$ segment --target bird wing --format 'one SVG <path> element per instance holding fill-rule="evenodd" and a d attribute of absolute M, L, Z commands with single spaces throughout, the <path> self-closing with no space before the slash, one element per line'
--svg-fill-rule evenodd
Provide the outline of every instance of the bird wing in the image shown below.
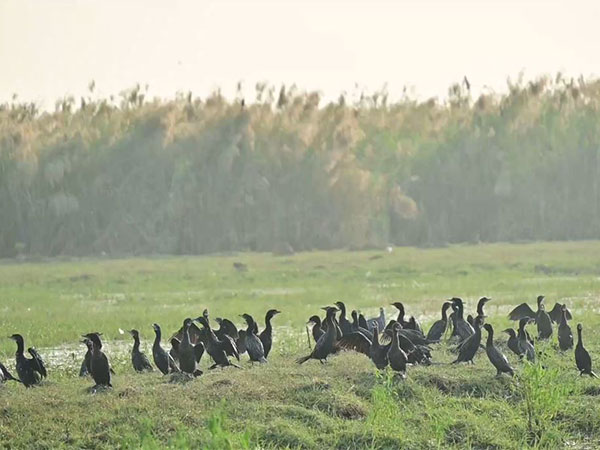
<path fill-rule="evenodd" d="M 195 358 L 197 363 L 200 362 L 201 359 L 205 350 L 205 348 L 202 342 L 200 342 L 194 346 L 194 350 Z"/>
<path fill-rule="evenodd" d="M 227 335 L 225 335 L 223 340 L 221 341 L 221 345 L 223 349 L 227 355 L 235 357 L 239 362 L 240 359 L 238 349 L 235 342 L 232 338 Z"/>
<path fill-rule="evenodd" d="M 344 335 L 337 343 L 337 347 L 347 350 L 353 350 L 366 355 L 369 356 L 370 352 L 371 342 L 364 334 L 358 331 Z"/>
<path fill-rule="evenodd" d="M 556 303 L 552 309 L 548 314 L 553 322 L 558 323 L 560 322 L 562 308 L 562 304 Z M 566 312 L 566 316 L 567 320 L 572 320 L 572 316 L 569 310 L 567 308 Z"/>
<path fill-rule="evenodd" d="M 43 378 L 47 377 L 47 371 L 44 363 L 43 360 L 34 347 L 28 349 L 29 354 L 32 356 L 32 363 L 34 370 L 38 372 Z"/>
<path fill-rule="evenodd" d="M 522 303 L 516 307 L 510 312 L 508 316 L 510 320 L 518 320 L 529 317 L 530 318 L 535 318 L 536 314 L 527 303 Z"/>
<path fill-rule="evenodd" d="M 239 333 L 237 327 L 230 320 L 226 319 L 222 319 L 221 325 L 221 329 L 223 330 L 225 334 L 229 335 L 230 337 L 234 339 L 238 339 L 239 337 Z"/>

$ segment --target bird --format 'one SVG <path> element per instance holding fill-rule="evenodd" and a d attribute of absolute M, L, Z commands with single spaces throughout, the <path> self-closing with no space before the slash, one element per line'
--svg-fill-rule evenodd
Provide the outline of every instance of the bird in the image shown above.
<path fill-rule="evenodd" d="M 358 331 L 362 333 L 364 335 L 371 341 L 373 337 L 371 332 L 365 328 L 361 326 L 360 325 L 358 319 L 358 314 L 356 310 L 353 310 L 351 314 L 351 315 L 353 319 L 351 333 L 354 332 Z"/>
<path fill-rule="evenodd" d="M 361 313 L 359 311 L 357 319 L 359 327 L 360 327 L 370 332 L 369 327 L 366 320 L 365 316 Z"/>
<path fill-rule="evenodd" d="M 23 385 L 27 388 L 36 385 L 40 383 L 42 378 L 48 376 L 43 362 L 35 350 L 33 352 L 29 348 L 29 352 L 32 358 L 27 358 L 24 354 L 24 340 L 21 334 L 14 334 L 9 337 L 17 343 L 17 350 L 15 354 L 16 364 L 16 372 Z"/>
<path fill-rule="evenodd" d="M 346 306 L 341 300 L 335 303 L 335 307 L 339 308 L 340 313 L 338 321 L 339 325 L 342 335 L 347 334 L 352 332 L 352 325 L 347 318 L 346 313 Z"/>
<path fill-rule="evenodd" d="M 388 359 L 390 367 L 396 372 L 404 379 L 406 375 L 406 368 L 408 360 L 406 353 L 400 348 L 398 331 L 399 331 L 401 326 L 399 322 L 394 325 L 392 332 L 392 341 L 390 347 L 388 351 Z"/>
<path fill-rule="evenodd" d="M 519 356 L 521 356 L 522 355 L 520 347 L 519 347 L 517 335 L 514 329 L 510 328 L 506 328 L 508 329 L 503 330 L 503 332 L 508 334 L 509 337 L 507 343 L 508 348 L 514 353 Z"/>
<path fill-rule="evenodd" d="M 477 310 L 477 316 L 478 316 L 484 319 L 486 317 L 487 317 L 484 312 L 484 308 L 487 303 L 493 299 L 486 297 L 485 296 L 480 298 L 478 302 L 476 312 Z"/>
<path fill-rule="evenodd" d="M 92 389 L 94 391 L 99 387 L 112 387 L 110 365 L 107 356 L 102 351 L 102 343 L 99 333 L 89 333 L 83 336 L 86 340 L 86 344 L 91 353 L 90 364 L 90 373 L 95 383 Z"/>
<path fill-rule="evenodd" d="M 558 338 L 559 346 L 560 350 L 564 351 L 573 348 L 573 338 L 572 331 L 567 321 L 567 310 L 566 305 L 562 305 L 562 314 L 561 319 L 558 326 Z"/>
<path fill-rule="evenodd" d="M 566 311 L 566 316 L 567 320 L 572 320 L 572 316 L 571 312 L 567 309 L 566 310 L 566 305 L 563 305 L 559 303 L 555 303 L 555 304 L 551 311 L 548 313 L 551 319 L 554 323 L 559 323 L 561 319 L 562 315 L 562 310 L 563 306 L 565 307 Z"/>
<path fill-rule="evenodd" d="M 525 328 L 528 323 L 534 319 L 526 317 L 519 320 L 519 326 L 517 334 L 517 338 L 519 353 L 520 357 L 525 356 L 527 360 L 531 362 L 535 362 L 536 357 L 534 348 L 533 344 L 529 340 Z"/>
<path fill-rule="evenodd" d="M 168 353 L 169 355 L 177 366 L 179 363 L 179 350 L 180 340 L 175 337 L 172 337 L 169 341 L 171 345 L 171 348 Z"/>
<path fill-rule="evenodd" d="M 544 297 L 539 295 L 538 300 L 541 296 L 541 300 L 538 305 L 538 310 L 536 319 L 536 323 L 538 332 L 538 339 L 544 340 L 548 339 L 552 336 L 553 332 L 552 321 L 549 315 L 545 310 L 545 306 L 543 302 Z"/>
<path fill-rule="evenodd" d="M 464 304 L 463 300 L 457 297 L 455 297 L 450 300 L 452 303 L 452 308 L 455 314 L 455 320 L 454 331 L 459 338 L 461 342 L 467 339 L 467 338 L 475 333 L 474 327 L 469 324 L 464 318 Z"/>
<path fill-rule="evenodd" d="M 155 334 L 155 339 L 153 343 L 152 350 L 153 359 L 155 364 L 159 371 L 165 375 L 169 373 L 175 372 L 179 372 L 179 369 L 174 360 L 172 356 L 163 349 L 161 345 L 161 330 L 160 326 L 156 322 L 152 326 L 154 330 Z"/>
<path fill-rule="evenodd" d="M 375 365 L 377 369 L 382 370 L 386 368 L 389 363 L 388 354 L 391 343 L 387 345 L 381 345 L 379 339 L 379 322 L 375 321 L 373 324 L 373 330 L 372 328 L 373 338 L 369 350 L 369 356 L 372 361 Z"/>
<path fill-rule="evenodd" d="M 576 365 L 581 375 L 585 374 L 595 378 L 598 378 L 596 374 L 592 370 L 592 363 L 591 358 L 587 350 L 583 347 L 582 330 L 583 328 L 581 323 L 577 323 L 577 327 L 578 341 L 574 352 Z"/>
<path fill-rule="evenodd" d="M 132 363 L 133 367 L 136 372 L 153 371 L 153 367 L 147 357 L 144 353 L 140 351 L 140 342 L 139 333 L 137 329 L 133 329 L 129 331 L 134 340 L 134 344 L 132 350 Z"/>
<path fill-rule="evenodd" d="M 19 379 L 14 377 L 2 363 L 0 363 L 0 383 L 3 383 L 7 381 L 13 381 L 22 382 Z"/>
<path fill-rule="evenodd" d="M 326 332 L 321 336 L 310 354 L 304 357 L 298 358 L 296 361 L 299 365 L 311 359 L 319 360 L 322 364 L 326 360 L 328 356 L 334 352 L 337 339 L 337 333 L 333 318 L 339 310 L 337 307 L 330 306 L 322 308 L 326 311 L 326 317 L 325 322 L 327 326 Z M 337 302 L 337 304 L 342 302 Z"/>
<path fill-rule="evenodd" d="M 246 348 L 251 362 L 257 362 L 264 363 L 268 361 L 265 358 L 265 352 L 263 344 L 261 340 L 255 333 L 255 322 L 252 316 L 245 313 L 240 316 L 243 317 L 247 324 L 245 339 Z"/>
<path fill-rule="evenodd" d="M 493 336 L 494 332 L 493 328 L 491 324 L 486 323 L 483 326 L 486 330 L 488 334 L 486 344 L 486 353 L 490 361 L 497 371 L 497 376 L 501 376 L 502 373 L 507 373 L 512 376 L 514 375 L 514 371 L 507 359 L 505 355 L 494 345 L 493 340 Z"/>
<path fill-rule="evenodd" d="M 474 320 L 474 333 L 463 341 L 459 348 L 459 353 L 456 359 L 452 364 L 456 364 L 462 362 L 468 362 L 473 363 L 473 359 L 475 356 L 480 346 L 481 342 L 481 323 L 484 318 L 477 316 Z"/>
<path fill-rule="evenodd" d="M 274 308 L 267 311 L 265 318 L 265 328 L 258 336 L 263 346 L 264 352 L 264 357 L 267 358 L 271 350 L 273 341 L 272 336 L 272 328 L 271 319 L 276 315 L 282 312 Z"/>
<path fill-rule="evenodd" d="M 380 307 L 379 312 L 380 310 L 380 313 L 378 317 L 368 319 L 367 322 L 367 328 L 372 332 L 376 323 L 379 330 L 383 330 L 385 328 L 386 322 L 385 315 L 385 311 L 383 307 Z"/>
<path fill-rule="evenodd" d="M 407 329 L 411 329 L 417 331 L 422 335 L 424 336 L 424 334 L 422 328 L 420 324 L 414 316 L 411 316 L 408 321 L 408 324 Z"/>
<path fill-rule="evenodd" d="M 307 324 L 313 324 L 312 331 L 312 335 L 315 342 L 315 344 L 324 333 L 325 335 L 325 330 L 323 330 L 320 317 L 316 315 L 312 315 L 307 322 Z"/>
<path fill-rule="evenodd" d="M 523 303 L 514 308 L 509 314 L 509 319 L 514 321 L 527 317 L 537 320 L 540 304 L 544 301 L 545 297 L 543 295 L 539 295 L 536 300 L 538 308 L 538 312 L 534 312 L 531 308 L 527 303 Z M 552 321 L 556 323 L 560 322 L 561 313 L 561 309 L 562 305 L 556 302 L 553 308 L 548 315 L 549 315 Z M 570 321 L 572 318 L 570 312 L 567 309 L 567 317 Z"/>
<path fill-rule="evenodd" d="M 431 327 L 428 332 L 427 336 L 427 340 L 434 342 L 439 342 L 445 333 L 448 325 L 447 310 L 453 305 L 447 301 L 443 303 L 441 313 L 441 319 L 437 320 Z"/>
<path fill-rule="evenodd" d="M 185 318 L 183 324 L 183 335 L 179 347 L 179 368 L 181 372 L 186 373 L 195 377 L 202 375 L 203 372 L 197 368 L 197 364 L 200 360 L 204 351 L 204 345 L 201 341 L 195 344 L 190 341 L 189 329 L 193 322 L 191 318 Z"/>
<path fill-rule="evenodd" d="M 228 357 L 228 353 L 234 355 L 239 362 L 239 355 L 235 341 L 227 335 L 224 335 L 224 340 L 219 340 L 211 328 L 208 321 L 205 317 L 200 316 L 194 320 L 200 323 L 206 331 L 206 335 L 204 343 L 205 350 L 213 360 L 214 364 L 208 368 L 210 370 L 219 367 L 233 366 L 240 369 L 241 367 L 229 361 Z M 240 334 L 240 340 L 242 337 L 241 332 Z"/>
<path fill-rule="evenodd" d="M 220 328 L 214 331 L 214 332 L 218 339 L 223 339 L 225 334 L 226 334 L 230 337 L 235 340 L 239 339 L 239 333 L 237 327 L 229 319 L 216 317 L 215 321 L 219 324 Z"/>
<path fill-rule="evenodd" d="M 399 302 L 395 302 L 391 304 L 391 305 L 395 307 L 399 311 L 398 314 L 396 321 L 400 324 L 403 329 L 405 329 L 409 327 L 410 323 L 404 319 L 405 317 L 405 309 L 403 303 Z"/>

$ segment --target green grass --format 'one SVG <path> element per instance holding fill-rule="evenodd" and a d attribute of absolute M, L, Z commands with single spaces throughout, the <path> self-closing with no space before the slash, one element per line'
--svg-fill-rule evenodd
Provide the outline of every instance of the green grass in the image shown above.
<path fill-rule="evenodd" d="M 400 382 L 387 373 L 378 373 L 364 356 L 345 352 L 324 365 L 311 361 L 297 367 L 293 359 L 308 351 L 304 321 L 321 307 L 341 298 L 351 307 L 375 316 L 382 305 L 391 316 L 390 301 L 399 300 L 427 326 L 437 317 L 443 299 L 457 295 L 465 298 L 471 312 L 479 295 L 491 296 L 488 320 L 498 331 L 509 325 L 505 313 L 522 300 L 533 304 L 536 295 L 545 293 L 549 307 L 559 300 L 569 303 L 576 323 L 582 321 L 592 359 L 600 353 L 598 302 L 600 290 L 600 242 L 512 245 L 458 246 L 441 249 L 396 248 L 391 254 L 378 252 L 318 252 L 279 257 L 259 253 L 208 257 L 57 261 L 21 264 L 7 261 L 0 265 L 0 330 L 4 337 L 16 332 L 24 334 L 27 345 L 35 345 L 50 364 L 50 379 L 41 387 L 28 390 L 13 383 L 0 386 L 0 446 L 15 448 L 35 447 L 132 448 L 451 448 L 594 448 L 600 445 L 600 382 L 577 376 L 572 352 L 558 353 L 555 341 L 539 347 L 546 370 L 511 359 L 519 374 L 514 379 L 498 378 L 483 352 L 472 367 L 440 365 L 410 368 L 406 382 Z M 216 370 L 186 384 L 170 383 L 158 374 L 134 375 L 127 352 L 131 342 L 117 330 L 138 327 L 147 350 L 152 336 L 151 322 L 159 322 L 167 334 L 179 327 L 184 317 L 199 315 L 206 306 L 214 317 L 226 315 L 241 325 L 240 313 L 247 312 L 260 318 L 261 327 L 265 310 L 273 306 L 284 312 L 273 320 L 276 326 L 274 350 L 268 365 L 251 367 L 244 361 L 245 370 Z M 100 329 L 107 338 L 106 351 L 117 372 L 112 391 L 94 395 L 86 393 L 92 381 L 75 376 L 85 349 L 77 342 L 80 333 Z M 0 360 L 13 366 L 14 343 L 0 338 Z M 453 356 L 443 344 L 433 355 L 440 364 L 450 362 Z M 248 272 L 237 272 L 232 265 L 236 260 L 248 264 Z"/>

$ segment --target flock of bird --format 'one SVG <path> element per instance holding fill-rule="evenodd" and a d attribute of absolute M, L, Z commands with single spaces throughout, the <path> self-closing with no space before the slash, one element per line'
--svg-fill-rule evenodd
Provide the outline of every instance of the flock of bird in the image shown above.
<path fill-rule="evenodd" d="M 323 363 L 330 356 L 343 350 L 356 351 L 369 357 L 377 369 L 382 370 L 388 367 L 404 379 L 408 365 L 432 365 L 432 349 L 449 334 L 449 342 L 454 345 L 452 349 L 457 355 L 453 363 L 472 362 L 479 349 L 484 349 L 499 377 L 504 373 L 514 376 L 514 369 L 502 351 L 494 342 L 494 328 L 485 319 L 484 307 L 491 299 L 483 296 L 478 302 L 475 316 L 469 315 L 465 318 L 465 304 L 462 299 L 456 297 L 442 303 L 441 318 L 432 325 L 426 334 L 414 316 L 407 317 L 404 306 L 400 301 L 392 304 L 398 311 L 397 318 L 386 323 L 385 310 L 381 307 L 379 316 L 368 320 L 356 311 L 351 311 L 352 322 L 348 318 L 345 304 L 341 301 L 325 308 L 325 318 L 321 319 L 318 315 L 311 316 L 307 322 L 312 325 L 313 346 L 310 354 L 296 360 L 301 364 L 313 358 Z M 272 348 L 273 338 L 272 318 L 281 312 L 271 308 L 265 315 L 265 327 L 260 333 L 256 322 L 250 314 L 241 314 L 246 324 L 246 329 L 238 329 L 230 319 L 216 318 L 219 328 L 212 329 L 207 309 L 196 319 L 186 318 L 182 326 L 170 339 L 171 348 L 168 352 L 161 345 L 162 333 L 159 324 L 153 324 L 155 337 L 151 352 L 154 364 L 162 374 L 184 374 L 191 378 L 199 376 L 203 373 L 199 367 L 200 360 L 206 352 L 214 363 L 208 369 L 229 367 L 242 368 L 229 358 L 240 360 L 240 355 L 247 353 L 251 363 L 265 363 Z M 537 327 L 537 340 L 547 340 L 551 338 L 557 325 L 558 346 L 562 352 L 573 348 L 573 335 L 568 322 L 572 317 L 566 305 L 557 303 L 549 313 L 545 311 L 544 296 L 538 296 L 536 312 L 524 302 L 509 313 L 509 318 L 519 323 L 517 332 L 512 328 L 503 330 L 508 336 L 507 347 L 522 359 L 532 362 L 536 360 L 535 341 L 526 329 L 528 324 L 535 323 Z M 0 362 L 0 382 L 13 380 L 29 387 L 40 383 L 47 375 L 45 363 L 35 348 L 28 348 L 29 358 L 24 353 L 24 339 L 19 333 L 10 336 L 16 343 L 16 377 Z M 107 356 L 102 350 L 103 346 L 100 332 L 91 332 L 82 336 L 87 349 L 80 368 L 80 377 L 91 375 L 95 383 L 92 389 L 112 387 L 110 375 L 114 374 Z M 575 350 L 575 362 L 580 374 L 595 377 L 590 356 L 583 345 L 582 324 L 577 324 L 578 341 Z M 133 339 L 131 359 L 135 372 L 154 371 L 149 358 L 140 350 L 139 332 L 133 328 L 130 332 Z M 482 327 L 487 333 L 487 341 L 482 345 Z"/>
<path fill-rule="evenodd" d="M 310 317 L 308 323 L 312 325 L 312 335 L 316 345 L 310 354 L 297 360 L 301 364 L 312 358 L 323 362 L 331 355 L 343 350 L 352 350 L 368 356 L 379 370 L 389 367 L 403 378 L 406 374 L 407 365 L 432 364 L 432 349 L 449 333 L 449 342 L 456 344 L 452 349 L 457 355 L 452 364 L 472 362 L 479 349 L 484 349 L 490 362 L 495 368 L 498 376 L 504 373 L 514 376 L 514 370 L 506 356 L 494 342 L 494 327 L 485 321 L 484 307 L 491 299 L 483 296 L 478 302 L 475 316 L 469 315 L 465 318 L 464 301 L 456 297 L 442 303 L 441 318 L 432 325 L 426 334 L 414 316 L 407 318 L 403 303 L 397 302 L 392 304 L 398 311 L 398 316 L 386 324 L 385 311 L 381 307 L 379 316 L 368 320 L 356 311 L 351 312 L 352 322 L 348 319 L 345 303 L 336 301 L 335 306 L 324 307 L 326 314 L 323 320 L 317 315 Z M 537 340 L 547 340 L 551 338 L 557 323 L 558 345 L 561 351 L 572 349 L 574 344 L 572 331 L 568 323 L 572 316 L 566 305 L 557 303 L 548 314 L 545 309 L 543 296 L 537 296 L 537 312 L 524 302 L 510 312 L 509 318 L 519 323 L 517 332 L 512 327 L 502 331 L 508 334 L 507 347 L 522 359 L 532 362 L 536 360 L 535 342 L 525 327 L 534 322 L 537 327 Z M 577 324 L 578 341 L 574 352 L 576 366 L 580 373 L 596 377 L 593 371 L 591 357 L 583 345 L 582 324 Z M 482 345 L 482 327 L 487 333 L 487 340 Z M 451 307 L 452 313 L 447 315 Z"/>

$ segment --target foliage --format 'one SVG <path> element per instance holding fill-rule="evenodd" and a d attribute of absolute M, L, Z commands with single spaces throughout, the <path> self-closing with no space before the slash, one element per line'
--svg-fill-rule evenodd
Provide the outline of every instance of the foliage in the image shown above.
<path fill-rule="evenodd" d="M 55 112 L 42 112 L 33 104 L 0 104 L 0 255 L 190 254 L 236 250 L 277 251 L 289 249 L 363 248 L 395 244 L 434 245 L 456 242 L 575 239 L 598 238 L 600 227 L 600 80 L 564 80 L 560 74 L 554 80 L 544 76 L 530 83 L 515 82 L 506 95 L 485 94 L 474 100 L 466 86 L 453 85 L 447 101 L 418 101 L 409 97 L 390 103 L 385 92 L 361 95 L 353 104 L 343 95 L 339 102 L 322 105 L 319 95 L 283 86 L 277 96 L 273 87 L 257 85 L 255 102 L 229 102 L 216 92 L 204 99 L 183 94 L 171 100 L 148 100 L 146 90 L 138 86 L 122 93 L 120 99 L 97 99 L 93 91 L 77 105 L 72 97 L 58 101 Z"/>

